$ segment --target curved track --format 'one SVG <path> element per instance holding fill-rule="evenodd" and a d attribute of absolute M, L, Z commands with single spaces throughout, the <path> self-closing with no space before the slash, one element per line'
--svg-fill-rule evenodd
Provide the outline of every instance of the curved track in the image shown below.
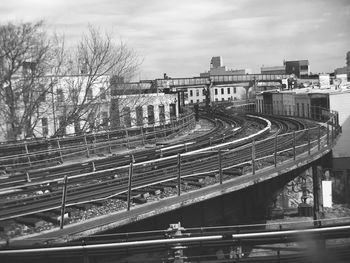
<path fill-rule="evenodd" d="M 105 164 L 101 165 L 102 169 L 91 172 L 76 174 L 72 175 L 66 171 L 60 171 L 54 175 L 54 179 L 14 187 L 10 189 L 14 192 L 9 192 L 7 196 L 14 196 L 14 198 L 1 199 L 0 204 L 1 209 L 0 216 L 1 220 L 17 217 L 50 210 L 60 208 L 62 189 L 62 179 L 63 175 L 69 175 L 69 183 L 67 195 L 67 206 L 72 206 L 78 203 L 90 202 L 95 200 L 118 196 L 124 198 L 127 191 L 127 174 L 129 165 L 124 165 L 120 163 L 118 168 L 106 168 Z M 223 143 L 217 146 L 211 146 L 203 150 L 203 145 L 208 144 L 208 142 L 199 143 L 200 150 L 193 150 L 182 155 L 181 159 L 182 163 L 181 168 L 183 179 L 217 172 L 219 159 L 217 154 L 217 150 L 225 150 L 222 154 L 222 165 L 225 170 L 232 169 L 232 167 L 242 169 L 246 166 L 250 166 L 249 161 L 251 158 L 251 142 L 262 136 L 266 136 L 269 132 L 264 132 L 257 135 L 239 139 L 235 141 Z M 165 183 L 172 184 L 171 181 L 176 180 L 178 171 L 177 160 L 177 156 L 170 151 L 166 153 L 163 152 L 163 157 L 155 160 L 149 160 L 138 162 L 138 156 L 134 156 L 136 163 L 134 164 L 133 187 L 134 190 L 150 187 L 162 187 Z M 301 122 L 292 124 L 287 120 L 283 121 L 279 118 L 273 120 L 277 128 L 277 132 L 281 133 L 300 128 L 303 124 Z M 271 140 L 264 140 L 256 144 L 257 155 L 265 155 L 273 152 L 275 146 L 271 144 Z M 279 141 L 278 148 L 282 149 L 290 144 L 290 138 Z M 23 196 L 35 192 L 40 188 L 42 192 L 48 189 L 48 193 L 40 195 Z M 263 119 L 258 119 L 258 126 L 262 125 Z M 222 142 L 222 134 L 215 139 Z M 229 130 L 232 134 L 232 126 L 226 125 Z M 177 154 L 180 149 L 176 149 Z M 20 193 L 16 192 L 20 189 Z"/>

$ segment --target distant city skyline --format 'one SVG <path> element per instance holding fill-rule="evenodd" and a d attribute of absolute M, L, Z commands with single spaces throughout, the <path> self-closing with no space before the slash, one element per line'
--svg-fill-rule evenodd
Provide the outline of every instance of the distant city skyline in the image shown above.
<path fill-rule="evenodd" d="M 164 73 L 171 77 L 190 77 L 209 70 L 211 57 L 222 56 L 224 65 L 231 69 L 249 68 L 256 73 L 260 72 L 260 66 L 276 66 L 283 65 L 283 60 L 291 60 L 308 59 L 312 73 L 331 72 L 336 68 L 346 66 L 346 54 L 350 49 L 350 0 L 299 0 L 291 1 L 269 0 L 262 1 L 256 0 L 215 1 L 207 0 L 78 0 L 71 1 L 63 0 L 12 0 L 0 2 L 0 22 L 34 22 L 44 18 L 50 29 L 65 35 L 68 43 L 77 42 L 90 24 L 112 34 L 116 41 L 122 40 L 138 53 L 143 62 L 137 79 L 147 79 L 162 78 Z"/>

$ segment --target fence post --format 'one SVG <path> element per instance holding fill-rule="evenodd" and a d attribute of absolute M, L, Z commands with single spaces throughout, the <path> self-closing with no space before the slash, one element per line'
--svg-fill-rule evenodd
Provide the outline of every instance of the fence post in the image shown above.
<path fill-rule="evenodd" d="M 166 122 L 164 119 L 163 126 L 164 137 L 165 139 L 167 134 L 166 130 L 166 126 L 165 122 Z"/>
<path fill-rule="evenodd" d="M 59 151 L 60 159 L 61 163 L 63 163 L 63 159 L 60 143 L 58 137 L 57 140 L 57 144 Z"/>
<path fill-rule="evenodd" d="M 125 133 L 127 144 L 127 148 L 130 148 L 129 141 L 128 131 L 126 127 L 125 128 Z"/>
<path fill-rule="evenodd" d="M 31 166 L 32 164 L 30 159 L 29 152 L 27 144 L 27 142 L 24 142 L 24 145 L 27 157 L 29 165 Z"/>
<path fill-rule="evenodd" d="M 293 159 L 295 162 L 296 158 L 296 134 L 294 133 L 296 133 L 294 129 L 293 134 Z"/>
<path fill-rule="evenodd" d="M 321 125 L 319 125 L 318 128 L 318 150 L 320 150 L 321 146 L 320 137 L 321 139 Z"/>
<path fill-rule="evenodd" d="M 329 146 L 329 122 L 327 122 L 327 146 Z"/>
<path fill-rule="evenodd" d="M 144 135 L 143 126 L 140 127 L 141 129 L 142 143 L 144 147 L 145 144 L 145 140 Z"/>
<path fill-rule="evenodd" d="M 278 146 L 277 148 L 278 144 L 278 136 L 276 133 L 274 143 L 274 166 L 277 167 L 277 150 Z"/>
<path fill-rule="evenodd" d="M 156 142 L 157 136 L 156 135 L 155 124 L 153 124 L 153 128 L 154 138 Z"/>
<path fill-rule="evenodd" d="M 311 153 L 311 149 L 310 134 L 310 128 L 307 128 L 307 133 L 308 147 L 308 155 L 312 154 Z"/>
<path fill-rule="evenodd" d="M 127 211 L 131 210 L 130 209 L 131 203 L 131 190 L 132 184 L 133 168 L 133 164 L 131 161 L 129 168 L 129 173 L 128 184 L 127 201 Z"/>
<path fill-rule="evenodd" d="M 335 139 L 334 136 L 335 138 L 334 133 L 334 125 L 331 125 L 331 137 L 332 143 L 333 143 Z"/>
<path fill-rule="evenodd" d="M 255 172 L 255 141 L 253 141 L 252 144 L 252 149 L 251 147 L 252 155 L 252 172 L 254 176 Z"/>
<path fill-rule="evenodd" d="M 60 230 L 61 229 L 63 229 L 64 223 L 65 206 L 66 202 L 67 188 L 68 181 L 68 177 L 69 176 L 65 175 L 64 180 L 63 192 L 62 196 L 61 211 Z"/>
<path fill-rule="evenodd" d="M 29 174 L 27 170 L 26 173 L 27 182 L 31 182 L 31 179 Z"/>
<path fill-rule="evenodd" d="M 178 154 L 178 174 L 177 183 L 178 188 L 177 193 L 179 197 L 181 194 L 181 156 L 179 152 Z"/>
<path fill-rule="evenodd" d="M 222 166 L 222 152 L 220 148 L 218 151 L 219 170 L 219 177 L 220 183 L 221 185 L 223 181 Z"/>
<path fill-rule="evenodd" d="M 107 131 L 107 137 L 108 143 L 109 153 L 112 153 L 112 151 L 110 139 L 110 131 Z"/>
<path fill-rule="evenodd" d="M 90 152 L 87 141 L 86 135 L 84 135 L 84 140 L 86 147 L 86 152 L 88 159 L 90 156 Z"/>
<path fill-rule="evenodd" d="M 94 141 L 93 142 L 93 152 L 95 155 L 97 151 L 96 148 L 96 141 L 97 141 L 95 132 L 93 132 Z"/>

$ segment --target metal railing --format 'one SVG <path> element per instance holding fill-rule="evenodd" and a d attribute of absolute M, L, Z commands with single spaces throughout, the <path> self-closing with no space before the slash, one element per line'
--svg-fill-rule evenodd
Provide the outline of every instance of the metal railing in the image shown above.
<path fill-rule="evenodd" d="M 58 164 L 70 159 L 75 156 L 79 156 L 84 155 L 89 158 L 91 154 L 106 153 L 111 153 L 115 149 L 119 149 L 123 147 L 129 148 L 136 145 L 143 145 L 153 143 L 160 138 L 165 138 L 170 135 L 174 135 L 184 129 L 192 127 L 195 125 L 194 113 L 189 113 L 178 118 L 156 123 L 150 127 L 146 127 L 140 126 L 102 132 L 69 137 L 42 139 L 35 141 L 24 141 L 17 143 L 4 144 L 0 145 L 0 150 L 3 154 L 0 158 L 0 164 L 3 168 L 15 170 L 27 167 L 34 168 L 40 164 L 49 162 Z"/>

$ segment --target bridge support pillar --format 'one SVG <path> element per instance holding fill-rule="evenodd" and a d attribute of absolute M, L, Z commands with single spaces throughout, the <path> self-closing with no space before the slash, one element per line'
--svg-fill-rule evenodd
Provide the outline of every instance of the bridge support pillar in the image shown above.
<path fill-rule="evenodd" d="M 322 167 L 320 166 L 313 165 L 312 168 L 313 187 L 314 213 L 313 217 L 314 221 L 314 226 L 319 226 L 322 224 L 319 220 L 323 211 L 323 205 L 321 192 L 322 172 Z"/>

